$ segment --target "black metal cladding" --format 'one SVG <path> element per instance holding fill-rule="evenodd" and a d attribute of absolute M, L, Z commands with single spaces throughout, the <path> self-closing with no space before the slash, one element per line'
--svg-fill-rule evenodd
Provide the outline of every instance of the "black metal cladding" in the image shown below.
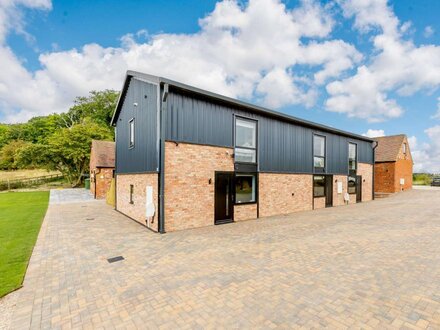
<path fill-rule="evenodd" d="M 157 171 L 158 154 L 157 133 L 157 85 L 148 83 L 131 78 L 129 85 L 119 116 L 116 123 L 116 174 L 151 172 Z M 135 118 L 135 141 L 134 148 L 129 148 L 129 122 L 131 118 Z M 137 102 L 137 106 L 133 105 Z"/>
<path fill-rule="evenodd" d="M 179 92 L 171 90 L 167 100 L 167 110 L 166 139 L 173 141 L 222 146 L 233 147 L 233 116 L 237 115 L 252 118 L 258 120 L 258 154 L 259 172 L 307 173 L 313 173 L 313 134 L 317 133 L 327 137 L 326 172 L 334 174 L 348 174 L 348 141 L 358 143 L 358 162 L 373 164 L 373 151 L 371 142 L 361 140 L 318 130 L 247 111 L 239 107 L 235 107 L 192 94 Z"/>
<path fill-rule="evenodd" d="M 233 143 L 233 116 L 230 108 L 201 99 L 170 92 L 167 101 L 167 110 L 166 139 L 176 141 L 215 145 L 232 147 Z"/>

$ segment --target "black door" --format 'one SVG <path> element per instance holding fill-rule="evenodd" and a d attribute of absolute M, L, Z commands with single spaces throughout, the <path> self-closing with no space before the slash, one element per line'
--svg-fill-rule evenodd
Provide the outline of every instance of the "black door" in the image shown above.
<path fill-rule="evenodd" d="M 228 223 L 233 221 L 233 173 L 221 172 L 215 174 L 215 224 L 219 224 Z"/>
<path fill-rule="evenodd" d="M 356 176 L 356 202 L 358 203 L 362 201 L 362 176 Z"/>
<path fill-rule="evenodd" d="M 333 176 L 329 175 L 326 175 L 325 178 L 325 191 L 326 203 L 326 207 L 332 207 L 333 201 Z"/>

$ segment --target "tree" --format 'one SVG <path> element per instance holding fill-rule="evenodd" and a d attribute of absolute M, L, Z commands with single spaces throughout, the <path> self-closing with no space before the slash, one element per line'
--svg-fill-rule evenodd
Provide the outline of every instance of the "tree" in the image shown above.
<path fill-rule="evenodd" d="M 20 168 L 20 165 L 18 161 L 19 154 L 22 149 L 32 144 L 26 141 L 18 140 L 13 140 L 3 146 L 0 152 L 0 168 L 3 170 L 12 170 Z"/>
<path fill-rule="evenodd" d="M 5 145 L 11 141 L 11 132 L 10 125 L 4 124 L 0 124 L 0 149 Z"/>
<path fill-rule="evenodd" d="M 64 113 L 59 116 L 59 121 L 61 126 L 69 128 L 76 124 L 80 123 L 83 119 L 88 118 L 97 123 L 104 125 L 109 125 L 118 99 L 119 93 L 112 90 L 106 90 L 102 91 L 91 91 L 89 96 L 85 97 L 77 97 L 74 102 L 74 106 L 71 107 L 67 113 Z"/>
<path fill-rule="evenodd" d="M 38 162 L 40 166 L 50 170 L 58 170 L 63 174 L 72 187 L 76 187 L 82 182 L 83 176 L 89 169 L 91 141 L 94 139 L 99 140 L 113 140 L 113 133 L 111 129 L 88 120 L 82 122 L 74 125 L 70 128 L 64 128 L 57 131 L 48 138 L 47 145 L 37 144 L 32 148 L 28 149 L 26 154 L 23 154 L 23 158 L 31 159 Z"/>

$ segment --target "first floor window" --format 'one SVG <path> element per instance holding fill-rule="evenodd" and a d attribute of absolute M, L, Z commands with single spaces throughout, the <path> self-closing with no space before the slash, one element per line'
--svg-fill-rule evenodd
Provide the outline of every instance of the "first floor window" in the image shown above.
<path fill-rule="evenodd" d="M 236 203 L 247 203 L 256 202 L 256 174 L 236 174 L 235 179 L 235 197 Z"/>
<path fill-rule="evenodd" d="M 349 152 L 348 150 L 349 165 L 348 163 L 349 170 L 355 171 L 357 168 L 357 145 L 353 143 L 349 143 Z"/>
<path fill-rule="evenodd" d="M 235 148 L 235 160 L 236 162 L 251 163 L 256 163 L 256 150 L 237 148 L 239 147 Z"/>
<path fill-rule="evenodd" d="M 134 186 L 132 185 L 130 185 L 130 202 L 128 203 L 132 204 L 134 203 L 133 198 L 134 190 Z"/>
<path fill-rule="evenodd" d="M 325 197 L 325 176 L 321 175 L 315 175 L 313 178 L 313 191 L 314 197 Z"/>
<path fill-rule="evenodd" d="M 135 141 L 135 127 L 134 118 L 132 118 L 129 122 L 129 146 L 130 148 L 134 147 Z"/>
<path fill-rule="evenodd" d="M 314 165 L 315 171 L 320 172 L 324 172 L 325 170 L 325 138 L 324 136 L 314 135 L 314 143 L 313 141 L 314 147 L 313 151 L 314 153 Z"/>
<path fill-rule="evenodd" d="M 257 137 L 257 121 L 243 118 L 237 117 L 235 121 L 235 162 L 252 163 L 256 163 Z"/>
<path fill-rule="evenodd" d="M 356 177 L 354 176 L 349 176 L 348 179 L 348 193 L 351 194 L 356 194 Z"/>

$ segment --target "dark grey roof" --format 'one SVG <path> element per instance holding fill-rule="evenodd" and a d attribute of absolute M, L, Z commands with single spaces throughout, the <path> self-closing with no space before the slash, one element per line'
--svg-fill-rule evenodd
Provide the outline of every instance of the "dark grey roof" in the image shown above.
<path fill-rule="evenodd" d="M 165 78 L 135 71 L 127 70 L 126 78 L 110 125 L 114 125 L 121 109 L 130 80 L 133 77 L 160 85 L 161 84 L 166 84 L 177 89 L 209 98 L 217 101 L 226 103 L 235 106 L 244 108 L 249 111 L 276 118 L 282 121 L 292 122 L 299 125 L 314 128 L 320 130 L 358 139 L 370 142 L 374 141 L 367 137 L 320 124 L 309 121 L 285 114 L 259 106 L 208 91 Z"/>

